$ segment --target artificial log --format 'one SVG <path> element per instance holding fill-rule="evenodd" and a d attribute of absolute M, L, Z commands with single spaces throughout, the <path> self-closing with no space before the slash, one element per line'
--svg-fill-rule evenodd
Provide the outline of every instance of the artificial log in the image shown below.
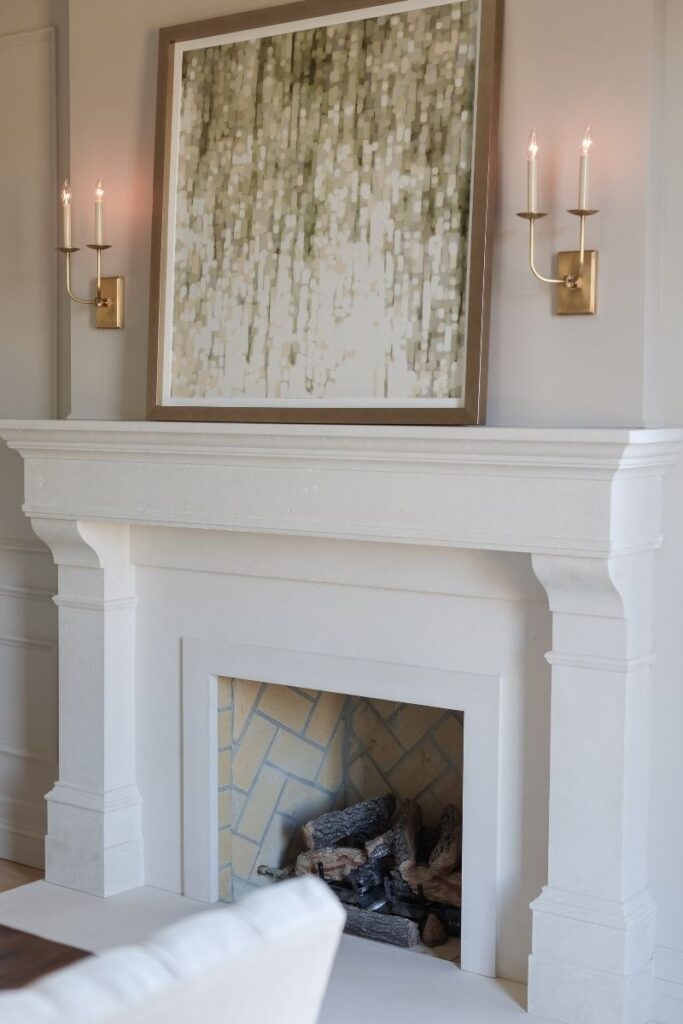
<path fill-rule="evenodd" d="M 414 921 L 402 917 L 387 915 L 373 911 L 367 911 L 353 907 L 346 907 L 347 917 L 346 925 L 344 930 L 348 934 L 407 948 L 417 945 L 420 941 L 419 925 Z"/>
<path fill-rule="evenodd" d="M 370 861 L 379 861 L 393 854 L 391 831 L 379 835 L 365 843 L 365 850 Z"/>
<path fill-rule="evenodd" d="M 442 945 L 446 943 L 448 939 L 448 934 L 445 926 L 439 917 L 433 913 L 429 913 L 425 919 L 421 927 L 421 936 L 423 944 L 429 948 L 433 948 Z"/>
<path fill-rule="evenodd" d="M 429 863 L 429 859 L 440 837 L 441 831 L 438 826 L 433 826 L 423 825 L 418 837 L 417 850 L 417 863 Z"/>
<path fill-rule="evenodd" d="M 387 893 L 390 898 L 396 900 L 411 900 L 415 894 L 410 886 L 402 877 L 398 870 L 390 871 L 388 880 L 385 884 L 387 887 Z"/>
<path fill-rule="evenodd" d="M 350 847 L 333 847 L 302 852 L 297 858 L 295 868 L 295 875 L 316 874 L 328 881 L 342 881 L 354 870 L 366 863 L 367 858 L 364 850 Z"/>
<path fill-rule="evenodd" d="M 427 865 L 409 865 L 401 870 L 401 875 L 408 884 L 415 895 L 421 896 L 428 900 L 455 907 L 460 907 L 462 898 L 462 875 L 459 871 L 444 875 L 435 874 Z"/>
<path fill-rule="evenodd" d="M 439 837 L 429 858 L 429 866 L 435 874 L 449 874 L 457 870 L 460 865 L 462 850 L 462 817 L 460 812 L 454 805 L 450 805 L 445 808 L 441 817 Z"/>
<path fill-rule="evenodd" d="M 308 850 L 314 850 L 331 847 L 343 842 L 350 846 L 356 845 L 363 846 L 365 842 L 388 830 L 395 808 L 396 802 L 392 794 L 385 797 L 366 800 L 341 810 L 326 813 L 303 826 L 302 832 L 305 845 Z"/>
<path fill-rule="evenodd" d="M 260 864 L 257 869 L 257 874 L 260 876 L 272 878 L 274 880 L 279 881 L 289 878 L 292 874 L 292 867 L 288 866 L 283 868 L 274 868 L 264 864 Z"/>
<path fill-rule="evenodd" d="M 404 869 L 415 866 L 417 859 L 417 843 L 421 825 L 421 811 L 419 806 L 415 801 L 399 799 L 392 823 L 392 847 L 397 867 L 404 877 Z"/>
<path fill-rule="evenodd" d="M 382 864 L 381 860 L 371 860 L 357 868 L 350 871 L 347 878 L 356 893 L 363 894 L 377 886 L 381 886 L 386 875 L 386 871 Z"/>

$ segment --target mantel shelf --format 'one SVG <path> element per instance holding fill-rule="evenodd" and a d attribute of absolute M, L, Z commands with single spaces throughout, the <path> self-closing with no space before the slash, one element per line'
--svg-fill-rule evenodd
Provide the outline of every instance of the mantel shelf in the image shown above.
<path fill-rule="evenodd" d="M 659 545 L 659 482 L 683 443 L 682 430 L 356 427 L 337 426 L 48 421 L 1 421 L 0 435 L 26 459 L 26 514 L 34 518 L 57 518 L 462 547 L 537 553 L 603 555 L 653 549 Z"/>

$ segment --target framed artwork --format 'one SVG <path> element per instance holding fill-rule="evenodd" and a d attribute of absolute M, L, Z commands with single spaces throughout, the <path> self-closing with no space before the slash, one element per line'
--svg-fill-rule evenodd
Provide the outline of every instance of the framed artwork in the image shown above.
<path fill-rule="evenodd" d="M 150 325 L 149 416 L 156 419 L 399 424 L 484 423 L 502 0 L 406 0 L 369 5 L 340 0 L 303 1 L 165 29 L 160 34 Z"/>

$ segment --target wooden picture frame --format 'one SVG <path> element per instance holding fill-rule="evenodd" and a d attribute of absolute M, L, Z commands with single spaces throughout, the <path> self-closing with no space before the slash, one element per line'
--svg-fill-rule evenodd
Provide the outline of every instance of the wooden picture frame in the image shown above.
<path fill-rule="evenodd" d="M 487 361 L 500 68 L 502 37 L 503 0 L 456 0 L 452 2 L 421 0 L 383 0 L 370 6 L 357 0 L 304 0 L 294 3 L 161 29 L 159 39 L 152 248 L 151 256 L 148 417 L 155 420 L 444 425 L 480 424 L 485 422 Z M 180 92 L 192 75 L 192 58 L 183 58 L 187 52 L 203 55 L 227 52 L 227 47 L 257 39 L 281 37 L 296 41 L 298 33 L 333 32 L 328 26 L 356 23 L 398 26 L 397 32 L 402 32 L 401 16 L 414 12 L 450 11 L 465 4 L 476 5 L 478 24 L 475 83 L 476 96 L 471 133 L 472 163 L 469 168 L 468 227 L 465 243 L 467 254 L 462 291 L 466 313 L 460 345 L 464 347 L 464 371 L 457 357 L 451 361 L 461 375 L 458 394 L 435 397 L 395 396 L 369 397 L 312 397 L 287 391 L 290 382 L 276 380 L 272 389 L 281 389 L 286 397 L 220 397 L 190 392 L 222 385 L 220 375 L 227 356 L 216 355 L 212 341 L 208 359 L 194 315 L 206 298 L 192 300 L 193 284 L 179 286 L 174 275 L 186 275 L 176 236 L 180 119 L 194 127 Z M 188 337 L 200 337 L 200 359 L 193 350 L 181 360 L 173 346 L 186 321 Z M 206 281 L 193 255 L 193 278 L 200 290 Z M 222 273 L 211 295 L 222 285 L 232 288 L 231 275 Z M 181 363 L 191 369 L 172 378 L 172 368 Z M 217 334 L 226 350 L 231 331 Z M 440 345 L 442 365 L 447 362 L 448 346 Z M 190 309 L 178 315 L 179 295 Z M 198 146 L 183 142 L 186 152 L 195 153 Z M 374 375 L 391 373 L 378 363 Z M 214 251 L 216 234 L 216 208 L 213 213 Z M 427 369 L 425 379 L 434 380 L 434 371 Z M 405 317 L 404 322 L 410 331 L 413 320 Z M 409 381 L 416 379 L 412 361 Z M 297 369 L 298 379 L 310 371 Z"/>

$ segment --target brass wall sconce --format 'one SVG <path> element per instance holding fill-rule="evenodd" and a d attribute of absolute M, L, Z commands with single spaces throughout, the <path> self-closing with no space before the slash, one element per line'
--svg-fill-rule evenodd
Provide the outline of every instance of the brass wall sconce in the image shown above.
<path fill-rule="evenodd" d="M 586 220 L 600 211 L 588 207 L 588 178 L 590 151 L 592 144 L 590 129 L 586 128 L 581 146 L 579 200 L 577 208 L 569 209 L 569 213 L 579 218 L 579 250 L 559 252 L 557 256 L 557 277 L 547 277 L 539 273 L 535 265 L 535 222 L 547 215 L 537 209 L 537 167 L 538 147 L 535 130 L 531 134 L 528 146 L 527 179 L 527 210 L 516 214 L 529 222 L 529 263 L 532 274 L 541 282 L 556 286 L 556 314 L 561 315 L 596 315 L 597 304 L 598 251 L 585 249 Z"/>
<path fill-rule="evenodd" d="M 71 286 L 71 256 L 81 250 L 72 246 L 71 221 L 71 193 L 69 182 L 65 181 L 60 197 L 63 217 L 63 245 L 56 250 L 66 255 L 66 289 L 70 298 L 77 303 L 95 306 L 95 320 L 97 329 L 118 329 L 124 327 L 124 280 L 123 276 L 103 277 L 101 273 L 101 254 L 112 246 L 103 243 L 103 201 L 104 193 L 102 180 L 98 179 L 95 191 L 95 242 L 86 246 L 96 253 L 96 295 L 92 298 L 80 298 L 73 293 Z"/>

